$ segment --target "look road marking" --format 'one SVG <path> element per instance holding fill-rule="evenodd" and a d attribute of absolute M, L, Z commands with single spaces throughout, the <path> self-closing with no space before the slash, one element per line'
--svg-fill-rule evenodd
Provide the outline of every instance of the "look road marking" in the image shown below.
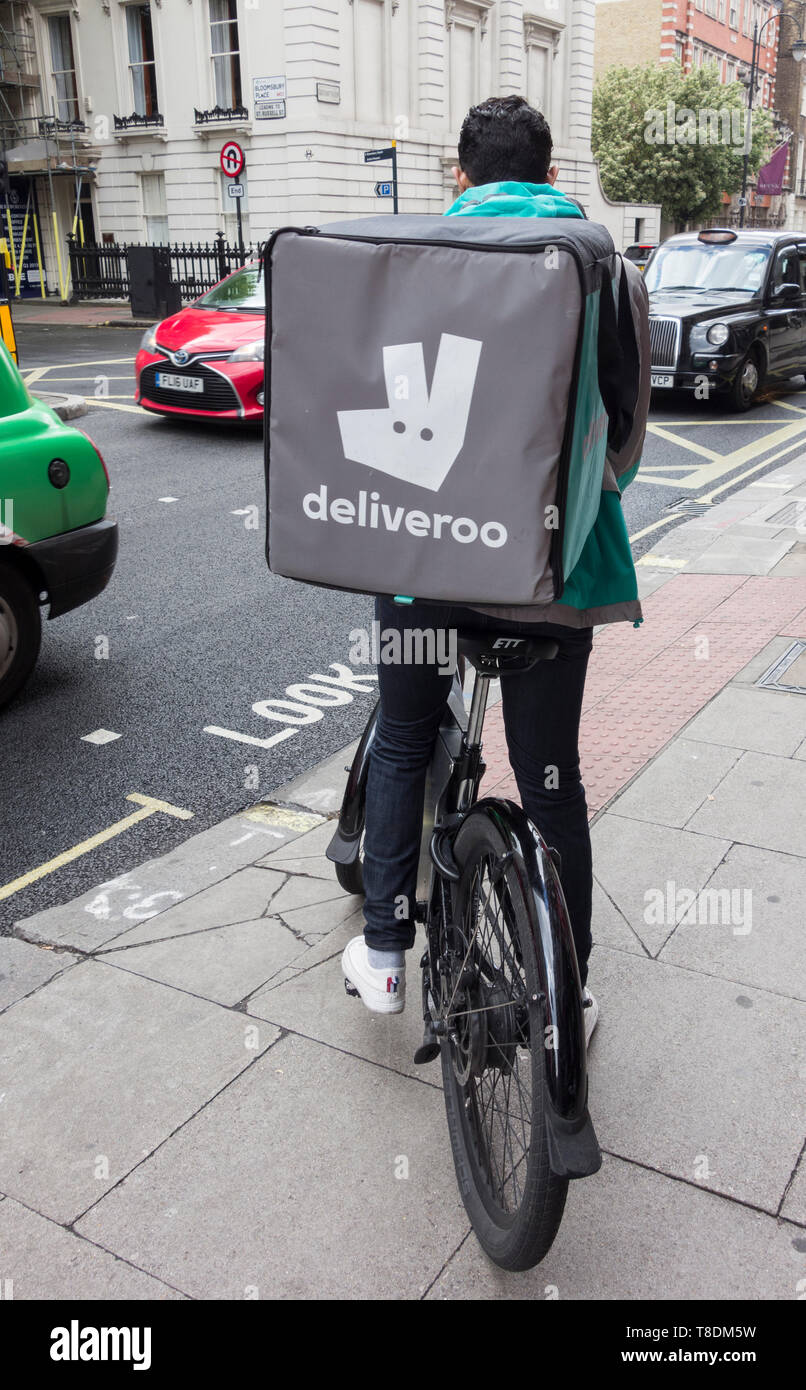
<path fill-rule="evenodd" d="M 0 888 L 0 902 L 39 880 L 117 836 L 141 821 L 159 812 L 181 820 L 191 819 L 195 814 L 174 806 L 164 801 L 137 793 L 127 794 L 127 799 L 138 804 L 141 808 L 68 850 Z"/>

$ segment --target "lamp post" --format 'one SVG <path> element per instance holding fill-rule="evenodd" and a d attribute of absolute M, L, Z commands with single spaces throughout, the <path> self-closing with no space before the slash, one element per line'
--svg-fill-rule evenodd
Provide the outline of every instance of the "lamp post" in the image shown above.
<path fill-rule="evenodd" d="M 748 89 L 748 103 L 746 121 L 743 166 L 742 191 L 740 203 L 739 224 L 740 228 L 744 227 L 747 198 L 748 173 L 751 142 L 752 111 L 755 92 L 758 58 L 761 37 L 768 25 L 776 19 L 791 19 L 798 27 L 798 36 L 790 50 L 790 56 L 800 63 L 806 58 L 806 41 L 803 36 L 802 19 L 789 12 L 776 7 L 760 27 L 754 20 L 752 57 Z M 800 6 L 800 16 L 806 7 L 806 0 Z M 780 7 L 784 0 L 775 0 Z"/>

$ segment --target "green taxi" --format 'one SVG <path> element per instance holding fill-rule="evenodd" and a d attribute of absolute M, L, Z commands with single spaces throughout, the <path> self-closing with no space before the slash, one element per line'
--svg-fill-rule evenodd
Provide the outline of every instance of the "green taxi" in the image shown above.
<path fill-rule="evenodd" d="M 118 543 L 117 523 L 105 515 L 109 490 L 108 474 L 100 453 L 81 431 L 63 422 L 49 406 L 31 397 L 6 346 L 0 341 L 0 707 L 15 695 L 35 667 L 41 640 L 41 607 L 47 604 L 50 620 L 88 601 L 104 589 L 114 569 Z"/>

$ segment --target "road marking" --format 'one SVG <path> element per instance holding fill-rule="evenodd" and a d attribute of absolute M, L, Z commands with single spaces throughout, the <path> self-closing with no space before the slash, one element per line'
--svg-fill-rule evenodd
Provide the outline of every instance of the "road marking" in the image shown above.
<path fill-rule="evenodd" d="M 48 364 L 43 368 L 35 368 L 31 370 L 42 370 L 47 371 L 66 370 L 86 366 L 115 365 L 122 365 L 124 364 L 133 365 L 134 359 L 130 356 L 116 359 L 105 359 L 86 361 L 81 360 L 67 363 L 55 364 Z"/>
<path fill-rule="evenodd" d="M 52 873 L 119 835 L 134 825 L 158 812 L 180 819 L 191 819 L 195 813 L 172 806 L 167 802 L 137 793 L 127 794 L 127 799 L 138 804 L 141 808 L 36 868 L 24 874 L 0 888 L 0 902 L 22 889 Z"/>
<path fill-rule="evenodd" d="M 704 464 L 690 469 L 686 477 L 654 477 L 655 470 L 666 469 L 668 465 L 648 465 L 641 471 L 647 484 L 695 490 L 713 483 L 719 478 L 741 467 L 752 459 L 791 440 L 796 442 L 788 448 L 800 447 L 806 431 L 806 412 L 796 411 L 797 419 L 776 425 L 760 437 L 727 454 L 721 455 L 674 436 L 670 429 L 650 424 L 648 431 L 678 445 L 683 449 L 702 455 L 710 460 Z M 776 454 L 765 459 L 757 467 L 764 467 L 782 455 Z M 726 486 L 732 487 L 748 472 L 730 478 Z M 685 463 L 674 467 L 685 468 Z M 758 471 L 754 467 L 749 472 Z"/>
<path fill-rule="evenodd" d="M 50 370 L 46 366 L 23 374 L 23 378 L 26 386 L 39 380 L 43 375 Z"/>
<path fill-rule="evenodd" d="M 677 519 L 684 514 L 680 513 L 675 513 L 659 520 L 644 528 L 628 538 L 631 544 L 644 536 Z"/>
<path fill-rule="evenodd" d="M 713 463 L 725 457 L 718 452 L 707 448 L 692 441 L 683 440 L 673 434 L 669 428 L 655 424 L 648 424 L 647 432 L 674 444 L 684 448 L 688 451 L 701 455 Z"/>
<path fill-rule="evenodd" d="M 648 552 L 635 563 L 638 565 L 643 565 L 662 568 L 681 568 L 688 563 L 688 558 L 674 558 L 654 555 Z"/>
<path fill-rule="evenodd" d="M 87 404 L 92 407 L 98 406 L 126 412 L 136 413 L 141 416 L 144 416 L 146 412 L 139 406 L 120 404 L 112 401 L 107 398 L 100 398 L 91 396 L 87 398 Z"/>
<path fill-rule="evenodd" d="M 269 748 L 282 741 L 295 735 L 298 731 L 297 727 L 281 731 L 266 738 L 262 738 L 245 734 L 218 726 L 204 726 L 204 732 L 247 744 L 263 748 Z"/>
<path fill-rule="evenodd" d="M 242 815 L 244 819 L 270 825 L 276 825 L 302 831 L 310 830 L 323 823 L 327 818 L 313 813 L 298 812 L 266 803 L 258 803 Z"/>
<path fill-rule="evenodd" d="M 164 496 L 157 499 L 159 501 L 165 503 L 171 503 L 176 502 L 179 500 L 177 497 L 169 496 Z"/>
<path fill-rule="evenodd" d="M 121 734 L 102 728 L 101 728 L 89 734 L 81 737 L 82 741 L 86 741 L 95 745 L 104 745 L 121 737 Z"/>

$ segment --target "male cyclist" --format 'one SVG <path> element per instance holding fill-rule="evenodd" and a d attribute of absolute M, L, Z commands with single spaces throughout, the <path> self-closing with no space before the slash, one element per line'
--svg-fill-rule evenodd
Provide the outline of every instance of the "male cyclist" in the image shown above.
<path fill-rule="evenodd" d="M 578 735 L 586 673 L 595 624 L 621 620 L 642 621 L 635 572 L 620 503 L 621 490 L 635 475 L 643 444 L 649 398 L 647 293 L 641 275 L 625 261 L 635 330 L 640 350 L 640 387 L 632 432 L 617 456 L 609 451 L 599 514 L 575 569 L 569 574 L 559 601 L 526 608 L 477 608 L 432 604 L 401 607 L 388 598 L 375 599 L 380 630 L 397 629 L 402 637 L 406 629 L 471 628 L 484 633 L 549 635 L 560 643 L 556 659 L 538 662 L 529 672 L 502 678 L 502 703 L 509 756 L 525 811 L 561 857 L 561 879 L 569 913 L 584 992 L 586 1036 L 589 1040 L 598 1016 L 598 1004 L 586 986 L 591 940 L 592 859 L 586 800 L 579 769 Z M 414 910 L 426 772 L 450 688 L 443 667 L 425 664 L 378 665 L 380 713 L 368 771 L 364 852 L 365 932 L 349 941 L 342 958 L 342 971 L 371 1011 L 399 1013 L 405 1005 L 405 954 L 415 942 Z M 460 195 L 447 211 L 448 216 L 584 217 L 581 207 L 554 187 L 558 169 L 551 165 L 552 139 L 545 118 L 518 96 L 490 99 L 470 110 L 462 126 L 454 175 Z"/>

